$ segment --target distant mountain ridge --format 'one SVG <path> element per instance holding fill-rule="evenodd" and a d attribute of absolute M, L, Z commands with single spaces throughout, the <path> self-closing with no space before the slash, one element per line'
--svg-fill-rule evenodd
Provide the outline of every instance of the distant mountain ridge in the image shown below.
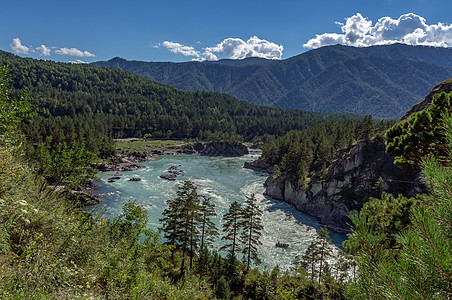
<path fill-rule="evenodd" d="M 422 100 L 434 85 L 452 77 L 452 49 L 396 44 L 361 48 L 338 45 L 315 49 L 288 59 L 279 61 L 256 58 L 249 58 L 242 60 L 224 60 L 204 62 L 188 62 L 182 63 L 129 61 L 117 57 L 108 61 L 91 63 L 96 66 L 121 69 L 185 90 L 211 91 L 229 94 L 251 103 L 264 105 L 323 112 L 343 112 L 363 114 L 371 114 L 376 117 L 385 118 L 399 118 L 416 103 Z"/>

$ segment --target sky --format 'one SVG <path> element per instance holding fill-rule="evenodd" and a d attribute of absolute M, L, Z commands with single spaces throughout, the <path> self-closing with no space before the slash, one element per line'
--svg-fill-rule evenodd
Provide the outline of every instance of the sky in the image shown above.
<path fill-rule="evenodd" d="M 120 57 L 130 60 L 151 61 L 171 61 L 175 62 L 213 60 L 228 58 L 241 59 L 248 57 L 260 57 L 270 59 L 285 59 L 322 46 L 340 44 L 362 47 L 400 42 L 413 45 L 426 45 L 452 48 L 452 0 L 377 0 L 359 1 L 315 0 L 272 0 L 230 0 L 226 1 L 206 0 L 183 0 L 145 1 L 87 0 L 69 1 L 37 0 L 0 1 L 0 50 L 11 52 L 24 57 L 75 63 L 86 63 Z"/>

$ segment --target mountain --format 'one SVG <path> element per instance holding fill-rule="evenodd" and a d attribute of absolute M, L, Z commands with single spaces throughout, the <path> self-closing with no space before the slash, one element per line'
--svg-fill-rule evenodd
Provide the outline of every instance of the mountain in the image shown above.
<path fill-rule="evenodd" d="M 225 94 L 202 92 L 183 91 L 125 71 L 101 68 L 88 65 L 75 65 L 20 57 L 0 50 L 0 65 L 7 65 L 14 93 L 25 89 L 29 100 L 35 108 L 36 118 L 26 129 L 27 133 L 38 142 L 51 134 L 55 141 L 64 141 L 68 143 L 74 140 L 86 140 L 88 145 L 93 147 L 102 136 L 123 137 L 141 137 L 147 134 L 155 138 L 172 138 L 176 139 L 193 138 L 208 138 L 212 133 L 230 137 L 237 133 L 248 140 L 267 134 L 279 136 L 292 129 L 301 129 L 325 122 L 359 117 L 355 115 L 316 113 L 254 105 Z"/>
<path fill-rule="evenodd" d="M 249 58 L 241 60 L 221 60 L 213 62 L 188 62 L 182 63 L 129 61 L 117 57 L 108 61 L 92 63 L 96 66 L 122 69 L 184 90 L 211 91 L 230 94 L 249 103 L 312 111 L 371 114 L 375 117 L 386 118 L 399 118 L 414 104 L 420 101 L 433 85 L 452 77 L 452 49 L 396 44 L 361 48 L 338 45 L 315 49 L 288 59 L 279 61 L 256 58 Z"/>

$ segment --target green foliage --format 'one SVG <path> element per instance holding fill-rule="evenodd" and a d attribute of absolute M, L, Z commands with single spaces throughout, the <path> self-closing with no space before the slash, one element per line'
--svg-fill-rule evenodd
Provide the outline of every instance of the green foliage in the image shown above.
<path fill-rule="evenodd" d="M 411 224 L 396 235 L 396 243 L 398 247 L 397 257 L 393 255 L 393 251 L 386 246 L 387 234 L 382 231 L 372 229 L 373 225 L 368 223 L 368 219 L 358 216 L 351 217 L 355 225 L 354 234 L 360 240 L 361 248 L 356 257 L 358 264 L 358 277 L 347 289 L 347 295 L 352 299 L 449 299 L 452 295 L 452 262 L 449 257 L 452 252 L 452 194 L 450 189 L 452 182 L 452 171 L 449 163 L 452 158 L 449 151 L 448 161 L 439 161 L 430 155 L 422 159 L 422 173 L 430 189 L 430 195 L 425 196 L 423 205 L 415 206 L 410 210 Z M 452 122 L 451 117 L 446 117 L 443 121 L 444 145 L 449 145 L 452 138 Z M 389 221 L 390 227 L 386 222 L 386 230 L 398 229 L 399 221 Z M 388 211 L 381 216 L 388 215 Z M 407 201 L 402 201 L 398 204 L 402 204 Z M 374 220 L 375 223 L 383 220 Z M 403 219 L 399 216 L 395 219 Z"/>
<path fill-rule="evenodd" d="M 92 167 L 94 162 L 95 156 L 92 152 L 85 150 L 85 143 L 78 144 L 74 142 L 69 146 L 64 142 L 56 145 L 52 147 L 52 137 L 48 136 L 44 143 L 38 145 L 36 150 L 31 150 L 31 162 L 35 165 L 37 173 L 47 179 L 48 183 L 54 185 L 64 185 L 68 189 L 82 186 L 95 177 L 98 170 Z"/>
<path fill-rule="evenodd" d="M 310 243 L 307 249 L 300 262 L 300 266 L 309 274 L 312 281 L 317 279 L 319 284 L 321 283 L 323 273 L 325 272 L 325 268 L 328 268 L 328 264 L 327 259 L 332 256 L 332 251 L 331 246 L 332 242 L 328 232 L 326 228 L 322 227 L 320 231 L 318 232 L 315 240 Z"/>
<path fill-rule="evenodd" d="M 218 282 L 216 286 L 215 292 L 215 296 L 219 299 L 226 299 L 226 300 L 230 299 L 231 295 L 231 293 L 229 285 L 224 276 L 222 276 Z"/>
<path fill-rule="evenodd" d="M 0 64 L 0 136 L 4 143 L 7 137 L 15 133 L 17 129 L 17 124 L 31 116 L 31 104 L 25 99 L 27 98 L 23 92 L 20 92 L 18 96 L 13 94 L 9 85 L 11 80 L 8 76 L 8 71 L 6 67 Z"/>
<path fill-rule="evenodd" d="M 328 167 L 336 157 L 339 149 L 347 147 L 356 141 L 363 139 L 367 139 L 379 134 L 393 124 L 393 121 L 374 121 L 370 116 L 366 116 L 363 120 L 349 120 L 339 121 L 318 125 L 301 131 L 297 130 L 291 131 L 284 135 L 274 140 L 268 142 L 264 145 L 261 160 L 265 163 L 271 166 L 277 166 L 281 176 L 286 176 L 299 186 L 305 185 L 310 177 L 324 175 Z"/>
<path fill-rule="evenodd" d="M 331 120 L 340 120 L 357 116 L 346 115 L 313 113 L 252 105 L 223 94 L 182 91 L 127 72 L 84 65 L 75 65 L 21 58 L 0 51 L 0 61 L 8 64 L 13 85 L 13 92 L 27 87 L 30 101 L 36 108 L 37 116 L 31 123 L 21 126 L 34 143 L 42 143 L 48 135 L 52 135 L 55 143 L 64 142 L 71 144 L 74 140 L 85 141 L 86 148 L 99 156 L 108 156 L 112 151 L 111 138 L 149 136 L 160 139 L 217 138 L 236 141 L 241 139 L 250 140 L 257 136 L 268 134 L 279 136 L 292 129 L 302 129 Z"/>
<path fill-rule="evenodd" d="M 190 268 L 192 265 L 192 259 L 197 248 L 197 244 L 199 236 L 199 231 L 197 225 L 201 217 L 200 212 L 199 196 L 195 187 L 191 181 L 184 181 L 184 183 L 177 192 L 177 197 L 172 201 L 167 209 L 162 213 L 164 217 L 160 220 L 163 224 L 163 231 L 170 245 L 174 245 L 182 251 L 182 260 L 180 269 L 182 276 L 184 273 L 185 253 L 190 252 Z"/>
<path fill-rule="evenodd" d="M 262 217 L 263 211 L 258 208 L 256 196 L 252 194 L 246 197 L 245 203 L 242 212 L 241 222 L 240 223 L 242 231 L 240 237 L 243 246 L 242 248 L 243 258 L 246 263 L 247 268 L 249 270 L 251 258 L 256 264 L 260 264 L 260 260 L 257 253 L 257 247 L 263 243 L 259 240 L 262 234 L 263 227 L 262 222 Z"/>
<path fill-rule="evenodd" d="M 226 244 L 221 247 L 220 250 L 224 250 L 228 251 L 231 256 L 235 257 L 237 251 L 240 233 L 242 227 L 241 225 L 242 209 L 240 205 L 236 200 L 230 204 L 228 211 L 224 214 L 223 219 L 224 220 L 223 227 L 223 234 L 222 239 L 226 241 Z"/>
<path fill-rule="evenodd" d="M 204 247 L 211 246 L 213 242 L 218 235 L 218 231 L 215 224 L 211 219 L 216 217 L 215 206 L 210 200 L 212 198 L 205 196 L 201 196 L 202 199 L 200 205 L 200 215 L 199 219 L 200 237 L 201 241 L 200 242 L 200 249 L 203 249 Z"/>
<path fill-rule="evenodd" d="M 355 216 L 353 217 L 354 219 L 358 218 L 367 224 L 371 230 L 382 235 L 381 243 L 380 247 L 384 247 L 388 249 L 396 249 L 395 256 L 399 247 L 396 243 L 396 235 L 402 231 L 407 229 L 411 222 L 410 212 L 415 207 L 419 206 L 423 201 L 424 196 L 419 196 L 415 198 L 407 198 L 401 195 L 396 196 L 382 192 L 381 199 L 375 198 L 370 198 L 369 201 L 364 204 L 359 214 L 359 217 Z M 343 243 L 348 253 L 357 253 L 363 250 L 362 238 L 359 234 L 354 232 L 348 236 L 348 240 Z"/>
<path fill-rule="evenodd" d="M 445 138 L 442 127 L 442 115 L 452 112 L 452 92 L 448 94 L 444 93 L 435 95 L 431 105 L 425 110 L 414 113 L 407 119 L 396 124 L 386 132 L 386 149 L 389 154 L 395 157 L 395 165 L 406 168 L 418 168 L 423 157 L 430 154 L 435 156 L 440 162 L 444 163 L 447 159 L 448 149 L 445 142 Z"/>

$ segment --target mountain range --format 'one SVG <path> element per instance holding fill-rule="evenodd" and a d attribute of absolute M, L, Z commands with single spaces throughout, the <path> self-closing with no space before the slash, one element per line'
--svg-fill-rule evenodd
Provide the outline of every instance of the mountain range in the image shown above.
<path fill-rule="evenodd" d="M 452 49 L 421 46 L 411 46 L 398 44 L 360 48 L 338 45 L 320 48 L 283 60 L 269 60 L 258 58 L 249 58 L 241 60 L 227 60 L 179 63 L 130 61 L 117 57 L 107 61 L 93 62 L 95 66 L 125 70 L 183 90 L 208 91 L 225 93 L 254 104 L 312 111 L 354 113 L 366 115 L 370 114 L 378 118 L 399 118 L 415 104 L 422 100 L 432 87 L 444 80 L 452 78 Z"/>

